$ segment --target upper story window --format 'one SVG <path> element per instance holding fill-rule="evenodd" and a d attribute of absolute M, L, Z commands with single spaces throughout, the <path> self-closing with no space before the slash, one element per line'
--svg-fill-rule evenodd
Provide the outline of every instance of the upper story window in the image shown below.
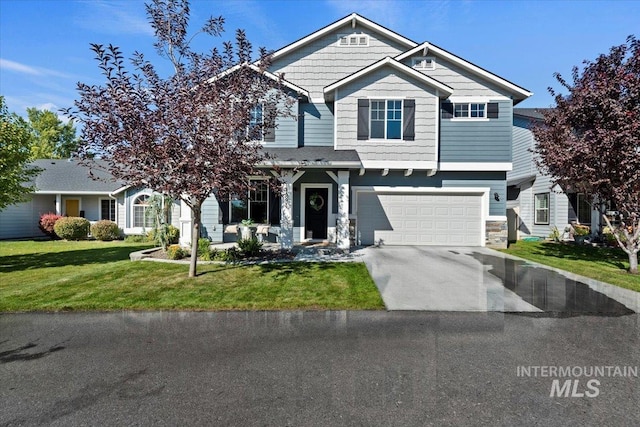
<path fill-rule="evenodd" d="M 499 118 L 499 104 L 490 102 L 443 102 L 441 106 L 441 117 L 447 119 L 476 119 Z"/>
<path fill-rule="evenodd" d="M 415 99 L 409 99 L 400 100 L 395 99 L 358 99 L 357 136 L 358 140 L 378 139 L 393 140 L 408 140 L 413 141 L 415 137 Z"/>
<path fill-rule="evenodd" d="M 435 58 L 431 57 L 414 57 L 412 58 L 411 59 L 411 64 L 413 68 L 417 69 L 430 70 L 434 70 L 436 62 L 435 63 Z"/>
<path fill-rule="evenodd" d="M 340 35 L 338 38 L 338 46 L 369 46 L 369 36 L 365 34 L 352 34 L 350 35 Z"/>
<path fill-rule="evenodd" d="M 262 132 L 263 118 L 263 108 L 262 104 L 258 104 L 251 109 L 250 114 L 249 125 L 247 130 L 247 134 L 251 137 L 252 140 L 262 140 L 263 138 Z"/>

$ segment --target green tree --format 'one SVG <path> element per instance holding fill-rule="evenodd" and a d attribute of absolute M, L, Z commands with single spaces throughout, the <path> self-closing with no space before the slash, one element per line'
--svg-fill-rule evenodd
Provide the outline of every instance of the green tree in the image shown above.
<path fill-rule="evenodd" d="M 58 158 L 68 158 L 76 151 L 79 142 L 73 122 L 63 123 L 60 119 L 54 112 L 47 110 L 42 110 L 35 108 L 28 108 L 27 112 L 29 123 L 31 130 L 31 159 Z"/>
<path fill-rule="evenodd" d="M 28 200 L 28 196 L 33 190 L 33 186 L 29 184 L 32 179 L 40 170 L 29 166 L 30 152 L 30 133 L 28 123 L 14 113 L 9 113 L 4 101 L 4 97 L 0 96 L 0 210 L 12 204 Z"/>

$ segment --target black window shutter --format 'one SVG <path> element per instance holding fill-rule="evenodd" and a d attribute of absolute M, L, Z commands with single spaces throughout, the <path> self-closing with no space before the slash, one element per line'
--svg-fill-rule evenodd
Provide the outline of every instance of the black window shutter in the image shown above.
<path fill-rule="evenodd" d="M 487 118 L 498 118 L 499 116 L 499 104 L 497 103 L 488 103 L 487 106 Z"/>
<path fill-rule="evenodd" d="M 411 141 L 415 140 L 415 99 L 405 99 L 403 107 L 403 139 L 407 141 Z"/>
<path fill-rule="evenodd" d="M 358 99 L 358 107 L 357 130 L 357 140 L 365 140 L 369 139 L 369 99 Z"/>
<path fill-rule="evenodd" d="M 266 110 L 264 116 L 265 123 L 264 136 L 264 142 L 275 142 L 275 131 L 276 111 L 275 106 L 271 105 L 265 105 Z"/>
<path fill-rule="evenodd" d="M 441 105 L 441 118 L 446 119 L 452 118 L 454 109 L 453 103 L 449 102 L 443 102 Z"/>

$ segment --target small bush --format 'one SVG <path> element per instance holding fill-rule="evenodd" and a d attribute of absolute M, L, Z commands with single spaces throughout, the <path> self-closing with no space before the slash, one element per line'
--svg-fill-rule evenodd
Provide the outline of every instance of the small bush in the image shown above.
<path fill-rule="evenodd" d="M 55 234 L 54 227 L 55 224 L 59 219 L 63 217 L 54 213 L 45 213 L 40 216 L 39 224 L 38 225 L 40 230 L 45 234 L 52 238 L 56 238 L 59 237 Z"/>
<path fill-rule="evenodd" d="M 247 257 L 252 257 L 258 255 L 262 247 L 262 243 L 255 236 L 250 239 L 240 239 L 237 243 L 240 250 L 243 255 Z"/>
<path fill-rule="evenodd" d="M 144 243 L 148 242 L 148 240 L 147 236 L 143 235 L 129 235 L 125 237 L 124 241 L 127 243 Z"/>
<path fill-rule="evenodd" d="M 90 228 L 91 234 L 95 239 L 103 241 L 113 240 L 117 240 L 120 236 L 120 230 L 118 226 L 115 222 L 108 220 L 102 220 L 93 224 Z"/>
<path fill-rule="evenodd" d="M 225 250 L 216 251 L 214 250 L 212 254 L 212 257 L 214 260 L 226 262 L 234 262 L 240 259 L 241 255 L 237 248 L 233 247 Z"/>
<path fill-rule="evenodd" d="M 186 255 L 187 253 L 178 245 L 170 245 L 167 249 L 167 257 L 172 260 L 178 260 L 183 259 Z"/>
<path fill-rule="evenodd" d="M 61 238 L 67 240 L 78 240 L 86 238 L 88 236 L 90 228 L 90 223 L 87 219 L 78 217 L 63 217 L 55 222 L 54 229 L 55 233 Z"/>
<path fill-rule="evenodd" d="M 209 239 L 205 238 L 202 238 L 198 239 L 198 248 L 197 250 L 198 258 L 205 261 L 209 261 L 213 258 L 211 256 L 210 243 Z"/>
<path fill-rule="evenodd" d="M 173 244 L 177 244 L 179 241 L 179 229 L 172 225 L 162 225 L 157 230 L 153 229 L 148 232 L 146 236 L 147 237 L 147 241 L 152 242 L 160 246 L 163 246 Z"/>
<path fill-rule="evenodd" d="M 180 233 L 178 228 L 172 225 L 169 225 L 167 229 L 167 237 L 169 244 L 177 244 L 179 241 Z"/>
<path fill-rule="evenodd" d="M 588 226 L 579 224 L 574 224 L 576 225 L 573 225 L 574 232 L 574 236 L 586 236 L 590 234 L 590 229 Z"/>

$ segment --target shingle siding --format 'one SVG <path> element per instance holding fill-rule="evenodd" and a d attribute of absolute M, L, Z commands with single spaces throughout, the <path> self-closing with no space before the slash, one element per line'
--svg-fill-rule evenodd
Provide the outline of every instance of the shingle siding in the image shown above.
<path fill-rule="evenodd" d="M 348 24 L 335 31 L 283 56 L 274 60 L 269 70 L 275 73 L 284 73 L 287 80 L 309 91 L 312 99 L 322 98 L 324 87 L 361 69 L 387 56 L 395 56 L 406 50 L 406 47 L 381 35 L 359 26 L 354 29 Z M 369 46 L 337 46 L 338 35 L 347 35 L 355 32 L 369 36 Z"/>
<path fill-rule="evenodd" d="M 435 134 L 438 109 L 438 99 L 433 90 L 405 75 L 396 72 L 388 67 L 384 67 L 369 74 L 358 80 L 339 89 L 335 107 L 337 118 L 337 133 L 336 149 L 355 149 L 363 160 L 435 161 L 437 139 Z M 396 99 L 415 99 L 415 141 L 371 139 L 367 140 L 357 140 L 357 126 L 358 100 L 363 98 Z"/>

